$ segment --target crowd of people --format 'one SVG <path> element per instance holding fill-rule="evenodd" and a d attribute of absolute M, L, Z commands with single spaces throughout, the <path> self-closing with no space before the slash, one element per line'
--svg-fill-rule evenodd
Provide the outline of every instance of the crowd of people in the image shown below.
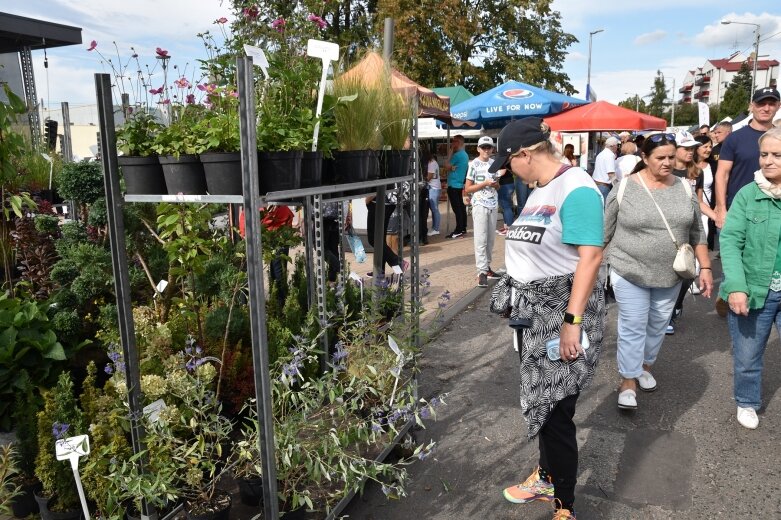
<path fill-rule="evenodd" d="M 543 501 L 555 504 L 555 520 L 573 519 L 578 463 L 577 429 L 573 419 L 579 394 L 591 383 L 601 353 L 607 315 L 604 295 L 610 289 L 616 299 L 618 388 L 617 407 L 625 411 L 639 408 L 639 392 L 652 392 L 666 381 L 653 370 L 666 335 L 674 334 L 687 293 L 719 296 L 715 306 L 725 320 L 732 341 L 736 419 L 743 427 L 753 429 L 759 426 L 763 356 L 773 324 L 781 330 L 781 128 L 772 128 L 781 99 L 776 88 L 760 88 L 752 95 L 750 123 L 734 131 L 728 121 L 690 132 L 653 132 L 633 136 L 626 131 L 607 139 L 589 174 L 571 146 L 555 151 L 545 122 L 532 117 L 510 122 L 496 141 L 486 135 L 478 140 L 477 157 L 469 161 L 460 135 L 453 139 L 453 153 L 444 161 L 449 201 L 457 223 L 449 238 L 461 238 L 467 231 L 466 195 L 471 206 L 478 287 L 487 286 L 490 278 L 498 279 L 491 296 L 491 310 L 509 318 L 520 359 L 521 405 L 529 440 L 538 439 L 539 463 L 526 480 L 503 490 L 505 498 L 514 503 Z M 497 274 L 491 267 L 495 236 L 503 235 L 506 272 Z M 429 191 L 440 189 L 437 160 L 427 156 Z M 441 231 L 438 193 L 429 201 L 433 219 L 429 237 Z M 714 281 L 712 261 L 721 258 L 723 279 Z M 516 191 L 516 211 L 511 203 Z"/>

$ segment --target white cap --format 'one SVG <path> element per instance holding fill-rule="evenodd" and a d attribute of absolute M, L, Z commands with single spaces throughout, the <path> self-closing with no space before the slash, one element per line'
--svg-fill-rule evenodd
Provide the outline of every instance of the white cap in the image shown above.
<path fill-rule="evenodd" d="M 687 131 L 679 131 L 675 137 L 677 147 L 695 147 L 701 145 L 701 143 L 695 140 L 691 134 Z"/>
<path fill-rule="evenodd" d="M 480 147 L 486 145 L 494 146 L 494 143 L 492 138 L 488 136 L 483 136 L 479 138 L 478 143 L 478 147 Z"/>
<path fill-rule="evenodd" d="M 611 136 L 612 137 L 607 138 L 605 142 L 605 147 L 616 146 L 620 145 L 620 140 L 615 137 Z"/>

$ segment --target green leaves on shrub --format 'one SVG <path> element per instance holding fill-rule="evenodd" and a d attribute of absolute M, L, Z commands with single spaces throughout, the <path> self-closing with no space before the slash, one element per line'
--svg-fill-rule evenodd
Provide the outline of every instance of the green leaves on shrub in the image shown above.
<path fill-rule="evenodd" d="M 99 163 L 83 160 L 78 162 L 64 164 L 62 170 L 57 179 L 58 192 L 65 200 L 74 200 L 84 204 L 92 204 L 105 194 L 102 168 Z"/>

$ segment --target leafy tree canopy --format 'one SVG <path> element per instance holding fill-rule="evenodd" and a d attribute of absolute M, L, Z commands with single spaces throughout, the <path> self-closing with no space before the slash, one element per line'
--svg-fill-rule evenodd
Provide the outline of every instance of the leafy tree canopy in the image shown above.
<path fill-rule="evenodd" d="M 719 111 L 719 120 L 728 117 L 733 118 L 739 114 L 747 111 L 750 99 L 752 80 L 752 73 L 748 66 L 748 62 L 744 62 L 739 71 L 733 78 L 726 90 Z"/>

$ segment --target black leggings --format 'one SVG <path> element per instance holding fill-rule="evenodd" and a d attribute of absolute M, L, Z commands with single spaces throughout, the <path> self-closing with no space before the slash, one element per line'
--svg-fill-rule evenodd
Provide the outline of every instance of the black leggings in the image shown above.
<path fill-rule="evenodd" d="M 576 428 L 573 419 L 579 394 L 566 397 L 557 403 L 539 434 L 539 465 L 551 478 L 554 488 L 554 497 L 559 500 L 564 508 L 572 510 L 574 502 L 574 496 L 578 467 L 578 448 L 576 436 Z"/>
<path fill-rule="evenodd" d="M 385 209 L 383 233 L 382 248 L 383 262 L 390 266 L 399 265 L 399 259 L 397 254 L 389 247 L 385 238 L 392 213 L 395 209 L 396 205 L 385 204 Z M 373 201 L 367 204 L 367 236 L 369 244 L 375 249 L 375 254 L 377 254 L 377 248 L 374 248 L 374 243 L 375 235 L 374 231 L 376 210 L 376 202 Z"/>
<path fill-rule="evenodd" d="M 467 211 L 463 199 L 462 188 L 455 188 L 447 187 L 447 193 L 450 204 L 455 216 L 456 223 L 454 231 L 456 233 L 465 233 L 467 226 Z"/>
<path fill-rule="evenodd" d="M 332 282 L 336 281 L 341 267 L 339 248 L 341 237 L 339 227 L 339 223 L 337 219 L 323 218 L 323 237 L 324 253 L 327 264 L 327 277 L 328 281 Z"/>

